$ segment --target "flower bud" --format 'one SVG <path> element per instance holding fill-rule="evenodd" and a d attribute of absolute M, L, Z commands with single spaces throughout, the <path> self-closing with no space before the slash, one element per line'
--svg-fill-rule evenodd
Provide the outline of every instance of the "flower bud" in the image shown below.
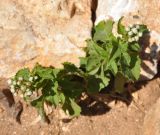
<path fill-rule="evenodd" d="M 12 84 L 15 85 L 17 84 L 16 81 L 13 81 Z"/>
<path fill-rule="evenodd" d="M 133 34 L 133 32 L 131 31 L 127 33 L 129 34 L 127 35 L 132 36 Z"/>
<path fill-rule="evenodd" d="M 137 34 L 138 32 L 136 28 L 133 28 L 132 31 L 134 34 Z"/>
<path fill-rule="evenodd" d="M 13 93 L 15 93 L 15 89 L 13 88 L 12 88 L 9 90 Z"/>
<path fill-rule="evenodd" d="M 35 76 L 34 79 L 37 80 L 38 78 L 38 76 Z"/>
<path fill-rule="evenodd" d="M 18 80 L 21 81 L 24 79 L 21 77 L 19 77 Z"/>
<path fill-rule="evenodd" d="M 31 83 L 33 81 L 33 77 L 30 77 L 29 80 Z"/>
<path fill-rule="evenodd" d="M 6 82 L 10 85 L 12 84 L 12 80 L 10 79 Z"/>
<path fill-rule="evenodd" d="M 141 37 L 143 37 L 141 36 L 143 35 L 141 31 L 139 34 L 138 32 L 138 36 Z"/>

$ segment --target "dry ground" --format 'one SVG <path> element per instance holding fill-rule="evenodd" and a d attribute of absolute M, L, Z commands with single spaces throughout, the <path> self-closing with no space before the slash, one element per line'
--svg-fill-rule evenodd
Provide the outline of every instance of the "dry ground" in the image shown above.
<path fill-rule="evenodd" d="M 7 110 L 0 109 L 0 135 L 142 135 L 143 128 L 144 118 L 150 108 L 157 100 L 160 96 L 160 78 L 158 77 L 149 82 L 141 83 L 136 86 L 137 91 L 133 93 L 134 100 L 128 107 L 126 104 L 119 101 L 116 103 L 112 101 L 106 105 L 107 104 L 101 103 L 97 104 L 93 102 L 94 108 L 86 109 L 83 115 L 70 121 L 66 121 L 62 120 L 59 111 L 55 110 L 50 116 L 51 123 L 49 125 L 42 122 L 35 124 L 31 123 L 37 118 L 37 113 L 35 109 L 23 103 L 23 107 L 24 109 L 21 116 L 21 124 L 19 124 L 12 118 L 8 115 Z"/>

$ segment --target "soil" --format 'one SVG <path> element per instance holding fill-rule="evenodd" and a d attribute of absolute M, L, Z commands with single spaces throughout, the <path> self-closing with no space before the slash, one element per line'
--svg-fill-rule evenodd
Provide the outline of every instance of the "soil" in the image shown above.
<path fill-rule="evenodd" d="M 156 77 L 156 78 L 150 81 L 136 84 L 135 88 L 135 92 L 132 93 L 133 97 L 134 97 L 130 105 L 126 105 L 123 101 L 117 101 L 113 100 L 109 102 L 107 100 L 103 102 L 99 101 L 99 102 L 89 100 L 90 107 L 87 106 L 88 102 L 82 105 L 83 111 L 82 115 L 77 118 L 71 120 L 67 119 L 62 119 L 62 115 L 59 109 L 54 110 L 52 114 L 49 116 L 50 124 L 45 123 L 41 122 L 34 123 L 38 117 L 36 109 L 29 106 L 21 101 L 23 104 L 23 111 L 21 115 L 21 124 L 17 123 L 13 118 L 8 115 L 7 110 L 0 109 L 0 135 L 142 135 L 144 119 L 145 116 L 149 110 L 156 102 L 160 96 L 160 77 Z M 15 98 L 16 101 L 20 99 Z"/>

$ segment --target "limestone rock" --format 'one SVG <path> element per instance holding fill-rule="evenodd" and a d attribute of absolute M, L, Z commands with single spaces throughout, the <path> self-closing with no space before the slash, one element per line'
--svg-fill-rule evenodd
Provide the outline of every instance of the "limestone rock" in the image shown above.
<path fill-rule="evenodd" d="M 125 16 L 124 20 L 124 24 L 126 25 L 138 23 L 146 24 L 151 31 L 151 33 L 145 37 L 143 42 L 142 40 L 143 47 L 142 45 L 142 51 L 141 53 L 142 57 L 141 76 L 140 80 L 149 80 L 153 78 L 158 72 L 158 62 L 160 59 L 160 28 L 159 24 L 160 16 L 160 9 L 159 11 L 160 5 L 160 1 L 158 0 L 151 1 L 149 0 L 99 0 L 97 9 L 96 14 L 97 17 L 95 23 L 96 24 L 100 21 L 105 19 L 111 18 L 116 21 L 122 17 L 123 16 Z"/>
<path fill-rule="evenodd" d="M 0 26 L 0 77 L 9 77 L 15 74 L 20 68 L 28 66 L 33 67 L 36 61 L 45 66 L 53 65 L 51 66 L 60 66 L 63 61 L 70 61 L 78 65 L 79 61 L 78 57 L 85 55 L 81 48 L 85 46 L 85 40 L 90 37 L 91 30 L 92 24 L 91 19 L 90 0 L 35 0 L 1 0 L 0 3 L 0 19 L 1 17 Z"/>
<path fill-rule="evenodd" d="M 143 132 L 144 135 L 160 135 L 160 114 L 159 116 L 160 112 L 160 106 L 159 108 L 160 104 L 160 98 L 155 105 L 148 111 L 144 119 Z"/>

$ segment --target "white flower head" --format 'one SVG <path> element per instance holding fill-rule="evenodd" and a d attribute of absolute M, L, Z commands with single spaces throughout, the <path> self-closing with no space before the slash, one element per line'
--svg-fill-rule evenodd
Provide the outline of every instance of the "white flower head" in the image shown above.
<path fill-rule="evenodd" d="M 133 28 L 132 31 L 134 34 L 137 34 L 138 32 L 136 28 Z"/>
<path fill-rule="evenodd" d="M 133 24 L 130 24 L 129 27 L 132 28 L 133 26 Z"/>
<path fill-rule="evenodd" d="M 22 94 L 20 94 L 20 97 L 23 98 L 25 96 Z"/>
<path fill-rule="evenodd" d="M 141 27 L 138 25 L 136 25 L 135 28 L 138 29 Z"/>
<path fill-rule="evenodd" d="M 19 82 L 18 80 L 17 85 L 20 85 L 20 81 Z"/>
<path fill-rule="evenodd" d="M 19 77 L 18 80 L 21 81 L 24 79 L 21 77 Z"/>
<path fill-rule="evenodd" d="M 131 32 L 130 30 L 128 33 L 129 36 L 132 36 L 133 34 L 132 30 Z"/>
<path fill-rule="evenodd" d="M 15 93 L 15 89 L 13 88 L 12 88 L 9 90 L 13 93 Z"/>
<path fill-rule="evenodd" d="M 6 82 L 10 85 L 12 84 L 12 80 L 10 79 Z"/>
<path fill-rule="evenodd" d="M 37 80 L 38 78 L 38 76 L 35 76 L 34 79 Z"/>
<path fill-rule="evenodd" d="M 128 27 L 126 27 L 126 31 L 129 32 L 130 30 L 130 28 Z"/>
<path fill-rule="evenodd" d="M 23 92 L 26 88 L 25 86 L 21 86 L 20 88 Z"/>
<path fill-rule="evenodd" d="M 128 42 L 132 42 L 133 41 L 131 37 L 130 39 L 129 37 Z"/>
<path fill-rule="evenodd" d="M 135 41 L 138 41 L 140 39 L 138 38 L 140 37 L 136 36 L 134 37 Z"/>
<path fill-rule="evenodd" d="M 31 96 L 32 94 L 32 92 L 31 91 L 27 91 L 25 94 L 25 96 Z"/>
<path fill-rule="evenodd" d="M 27 92 L 32 91 L 30 89 L 26 89 Z"/>
<path fill-rule="evenodd" d="M 15 85 L 18 83 L 15 81 L 13 81 L 12 84 Z"/>
<path fill-rule="evenodd" d="M 17 96 L 17 93 L 12 94 L 15 96 Z"/>
<path fill-rule="evenodd" d="M 13 89 L 16 87 L 13 85 L 10 86 L 12 90 Z"/>
<path fill-rule="evenodd" d="M 142 32 L 139 32 L 138 35 L 140 37 L 142 37 L 143 33 L 142 35 Z"/>
<path fill-rule="evenodd" d="M 33 77 L 30 77 L 29 80 L 31 83 L 33 81 Z"/>

